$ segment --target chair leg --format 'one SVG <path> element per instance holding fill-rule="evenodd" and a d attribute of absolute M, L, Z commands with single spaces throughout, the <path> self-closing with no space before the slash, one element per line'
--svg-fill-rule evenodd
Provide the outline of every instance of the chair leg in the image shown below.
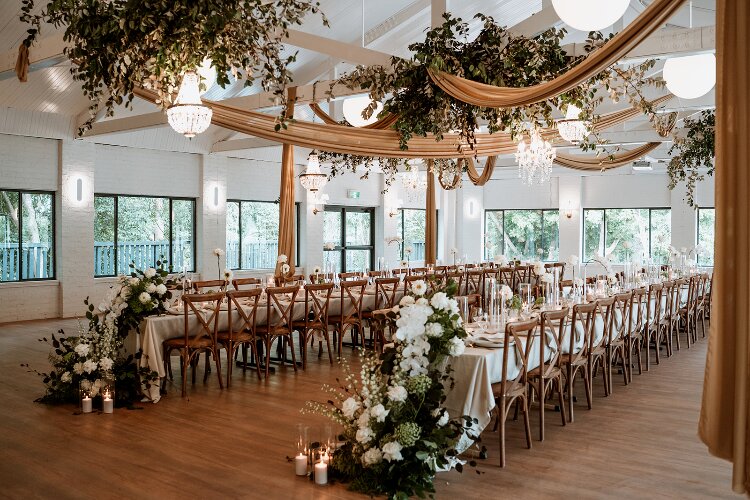
<path fill-rule="evenodd" d="M 329 358 L 329 361 L 332 366 L 333 363 L 333 359 L 331 349 L 331 344 L 329 336 L 327 329 L 324 334 L 325 340 L 326 340 L 327 350 Z"/>
<path fill-rule="evenodd" d="M 544 434 L 545 400 L 545 386 L 544 379 L 541 375 L 541 371 L 540 371 L 538 392 L 539 398 L 540 417 L 539 426 L 539 440 L 544 442 Z"/>
<path fill-rule="evenodd" d="M 501 397 L 499 402 L 498 409 L 499 440 L 500 456 L 500 467 L 504 468 L 506 463 L 505 448 L 505 426 L 506 408 L 505 398 Z"/>
<path fill-rule="evenodd" d="M 570 363 L 567 367 L 567 382 L 568 404 L 568 414 L 569 422 L 573 422 L 574 418 L 573 399 L 574 399 L 573 388 L 573 382 L 574 372 Z"/>
<path fill-rule="evenodd" d="M 216 365 L 217 376 L 220 384 L 220 389 L 224 390 L 224 385 L 222 375 L 221 365 L 220 352 L 217 346 L 215 344 L 211 351 L 215 361 Z M 228 361 L 231 365 L 231 356 Z"/>
<path fill-rule="evenodd" d="M 563 385 L 562 374 L 561 372 L 556 381 L 558 396 L 559 405 L 562 423 L 564 427 L 566 424 L 566 412 L 565 408 L 563 392 L 564 390 Z"/>
<path fill-rule="evenodd" d="M 266 338 L 265 347 L 266 351 L 265 364 L 265 377 L 267 380 L 269 376 L 270 364 L 270 353 L 273 339 L 270 335 Z"/>
<path fill-rule="evenodd" d="M 527 395 L 522 396 L 522 409 L 524 421 L 525 431 L 528 450 L 532 448 L 532 441 L 530 423 L 529 415 L 528 392 Z M 542 406 L 543 408 L 543 399 L 541 401 Z"/>
<path fill-rule="evenodd" d="M 188 355 L 183 356 L 181 352 L 182 376 L 182 388 L 181 395 L 183 398 L 186 396 L 187 374 L 188 369 L 190 365 L 190 359 Z M 193 369 L 193 375 L 195 373 Z"/>
<path fill-rule="evenodd" d="M 290 347 L 292 360 L 293 367 L 295 372 L 297 371 L 297 367 L 295 351 L 294 346 L 293 334 L 290 334 L 288 339 Z"/>
<path fill-rule="evenodd" d="M 593 382 L 592 378 L 593 376 L 593 372 L 591 368 L 584 366 L 583 368 L 583 372 L 585 391 L 587 401 L 588 409 L 591 410 L 592 408 L 592 390 Z"/>
<path fill-rule="evenodd" d="M 228 389 L 231 384 L 231 378 L 233 367 L 234 362 L 233 357 L 236 358 L 236 354 L 238 353 L 238 348 L 241 346 L 235 346 L 230 343 L 226 346 L 227 356 L 227 371 L 226 388 Z M 235 354 L 235 356 L 232 355 Z"/>

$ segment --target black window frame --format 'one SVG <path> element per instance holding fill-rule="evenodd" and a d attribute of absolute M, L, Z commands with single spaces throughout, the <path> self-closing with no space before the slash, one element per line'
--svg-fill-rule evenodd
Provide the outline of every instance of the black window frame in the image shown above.
<path fill-rule="evenodd" d="M 129 195 L 105 193 L 94 193 L 94 212 L 95 210 L 96 198 L 113 198 L 114 202 L 114 216 L 113 220 L 114 228 L 114 264 L 113 268 L 114 274 L 96 275 L 96 265 L 94 272 L 94 278 L 109 278 L 118 276 L 117 264 L 118 260 L 118 242 L 119 198 L 161 198 L 169 200 L 169 250 L 168 271 L 174 272 L 172 260 L 174 251 L 173 246 L 173 201 L 191 201 L 193 205 L 192 230 L 193 234 L 192 243 L 192 267 L 186 271 L 194 274 L 196 272 L 197 226 L 197 199 L 188 197 L 147 195 Z M 96 218 L 93 223 L 96 224 Z"/>
<path fill-rule="evenodd" d="M 617 207 L 595 208 L 583 208 L 581 214 L 582 214 L 581 223 L 581 247 L 582 253 L 581 262 L 584 264 L 592 263 L 592 259 L 586 260 L 585 247 L 585 231 L 586 211 L 603 211 L 603 223 L 605 239 L 604 240 L 605 248 L 607 244 L 607 233 L 606 214 L 607 210 L 648 210 L 649 214 L 648 225 L 649 236 L 648 240 L 649 252 L 648 258 L 651 259 L 653 254 L 652 229 L 652 212 L 656 210 L 669 210 L 671 215 L 672 207 L 668 206 L 654 207 Z M 671 238 L 671 224 L 670 226 L 670 240 Z"/>
<path fill-rule="evenodd" d="M 56 280 L 57 248 L 57 244 L 56 223 L 57 219 L 56 206 L 56 191 L 12 189 L 8 189 L 0 188 L 0 191 L 18 193 L 18 271 L 19 277 L 15 280 L 0 281 L 0 285 L 4 283 L 12 283 Z M 26 278 L 22 277 L 23 265 L 23 207 L 22 196 L 25 194 L 39 194 L 50 195 L 52 200 L 51 204 L 52 228 L 52 240 L 51 244 L 52 254 L 51 276 L 43 278 Z"/>
<path fill-rule="evenodd" d="M 503 236 L 501 240 L 501 254 L 506 255 L 504 232 L 506 227 L 505 212 L 510 211 L 519 212 L 517 211 L 539 212 L 540 214 L 541 240 L 539 248 L 546 248 L 544 237 L 544 220 L 545 212 L 557 212 L 558 216 L 557 246 L 558 250 L 558 261 L 559 259 L 560 231 L 559 218 L 560 209 L 555 208 L 541 209 L 524 209 L 506 208 L 502 209 L 484 209 L 483 232 L 485 239 L 482 243 L 482 251 L 485 259 L 491 259 L 495 256 L 486 256 L 487 248 L 486 240 L 487 234 L 487 212 L 502 212 L 502 218 Z M 552 262 L 543 257 L 542 262 Z M 510 260 L 513 256 L 507 256 Z"/>
<path fill-rule="evenodd" d="M 700 210 L 710 210 L 714 211 L 714 240 L 715 238 L 715 230 L 716 226 L 715 211 L 715 206 L 711 207 L 698 207 L 696 211 L 696 240 L 695 245 L 700 244 Z M 700 264 L 700 254 L 696 260 L 697 267 L 713 267 L 715 263 L 713 261 L 710 265 L 708 264 Z M 715 247 L 714 250 L 714 259 L 715 257 Z"/>
<path fill-rule="evenodd" d="M 227 199 L 226 203 L 239 203 L 238 220 L 238 231 L 240 244 L 238 251 L 238 267 L 227 267 L 233 271 L 252 271 L 274 269 L 272 268 L 241 268 L 242 260 L 242 203 L 263 203 L 280 205 L 278 201 L 268 200 L 246 199 Z M 295 217 L 294 221 L 295 231 L 295 257 L 294 262 L 299 264 L 300 250 L 300 202 L 295 202 Z"/>
<path fill-rule="evenodd" d="M 346 250 L 370 250 L 370 257 L 369 270 L 374 269 L 375 257 L 375 207 L 360 207 L 337 205 L 325 205 L 325 212 L 339 212 L 342 214 L 340 239 L 341 245 L 337 245 L 333 250 L 324 250 L 324 252 L 339 252 L 341 260 L 341 272 L 348 272 L 346 266 Z M 370 245 L 346 245 L 346 212 L 365 213 L 370 213 Z"/>

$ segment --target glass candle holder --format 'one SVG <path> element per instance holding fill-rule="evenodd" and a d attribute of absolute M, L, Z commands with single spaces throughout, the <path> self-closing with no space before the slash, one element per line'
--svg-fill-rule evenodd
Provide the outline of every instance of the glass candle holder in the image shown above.
<path fill-rule="evenodd" d="M 103 413 L 108 414 L 112 414 L 114 409 L 115 397 L 115 380 L 113 376 L 109 376 L 103 379 L 103 384 L 101 388 L 102 406 Z"/>
<path fill-rule="evenodd" d="M 84 386 L 84 381 L 79 382 L 79 395 L 80 409 L 82 413 L 91 413 L 93 410 L 93 399 L 90 387 L 86 388 Z"/>
<path fill-rule="evenodd" d="M 309 456 L 308 439 L 308 428 L 302 424 L 297 424 L 297 433 L 298 435 L 296 443 L 296 451 L 294 460 L 295 468 L 295 474 L 298 476 L 307 476 Z"/>

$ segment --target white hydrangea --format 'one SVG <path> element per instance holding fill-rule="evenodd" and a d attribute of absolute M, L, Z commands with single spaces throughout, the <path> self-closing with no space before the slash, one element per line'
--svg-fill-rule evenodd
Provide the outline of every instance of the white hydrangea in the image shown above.
<path fill-rule="evenodd" d="M 86 379 L 82 379 L 80 385 L 81 383 L 81 388 L 84 390 L 89 390 L 92 388 L 92 384 L 90 380 Z"/>
<path fill-rule="evenodd" d="M 83 373 L 84 371 L 83 367 L 83 363 L 79 362 L 77 363 L 75 363 L 73 367 L 73 371 L 78 375 L 84 374 Z"/>
<path fill-rule="evenodd" d="M 431 306 L 435 309 L 440 310 L 444 310 L 449 308 L 449 302 L 447 294 L 443 292 L 438 292 L 433 295 L 430 301 Z"/>
<path fill-rule="evenodd" d="M 429 323 L 425 328 L 425 334 L 429 337 L 437 337 L 441 336 L 443 332 L 443 328 L 441 324 L 437 323 Z"/>
<path fill-rule="evenodd" d="M 403 386 L 399 385 L 393 385 L 388 388 L 387 392 L 387 396 L 390 401 L 395 402 L 401 402 L 405 401 L 408 395 L 407 391 Z"/>
<path fill-rule="evenodd" d="M 383 454 L 381 450 L 377 447 L 373 447 L 366 451 L 362 456 L 362 461 L 365 466 L 369 465 L 373 465 L 379 463 L 383 460 Z"/>
<path fill-rule="evenodd" d="M 389 414 L 390 410 L 386 410 L 382 404 L 377 404 L 369 410 L 373 418 L 375 418 L 376 422 L 384 422 L 387 415 Z"/>
<path fill-rule="evenodd" d="M 103 370 L 108 371 L 113 367 L 114 363 L 112 359 L 108 357 L 104 357 L 99 360 L 99 365 Z"/>
<path fill-rule="evenodd" d="M 70 372 L 68 370 L 61 375 L 61 381 L 65 383 L 70 383 L 72 380 L 72 376 Z"/>
<path fill-rule="evenodd" d="M 458 356 L 462 354 L 465 350 L 465 344 L 458 336 L 454 336 L 450 341 L 450 347 L 449 352 L 451 356 Z"/>
<path fill-rule="evenodd" d="M 139 278 L 135 277 L 131 277 L 128 281 L 130 285 L 135 286 L 140 282 Z"/>
<path fill-rule="evenodd" d="M 425 281 L 423 280 L 416 280 L 412 285 L 412 290 L 414 294 L 421 297 L 422 296 L 427 292 L 427 285 Z"/>
<path fill-rule="evenodd" d="M 143 304 L 147 304 L 151 302 L 151 297 L 148 292 L 143 292 L 138 296 L 139 301 Z"/>
<path fill-rule="evenodd" d="M 150 267 L 144 271 L 144 275 L 145 277 L 150 279 L 156 276 L 156 271 L 154 268 Z"/>
<path fill-rule="evenodd" d="M 147 286 L 146 291 L 150 294 L 151 294 L 155 293 L 157 289 L 157 285 L 156 284 L 152 282 Z"/>
<path fill-rule="evenodd" d="M 374 435 L 372 429 L 368 427 L 364 427 L 357 430 L 355 438 L 360 443 L 365 444 L 369 442 L 373 439 Z"/>
<path fill-rule="evenodd" d="M 78 344 L 75 348 L 75 352 L 81 357 L 84 357 L 88 355 L 90 351 L 90 345 L 88 344 L 80 343 L 82 344 Z"/>
<path fill-rule="evenodd" d="M 360 415 L 357 421 L 357 424 L 359 428 L 364 428 L 369 427 L 370 413 L 366 408 Z"/>
<path fill-rule="evenodd" d="M 546 271 L 544 264 L 541 262 L 536 262 L 534 265 L 534 273 L 539 276 L 542 276 Z"/>
<path fill-rule="evenodd" d="M 360 403 L 352 397 L 350 397 L 342 403 L 342 411 L 345 417 L 349 418 L 353 418 L 354 414 L 360 407 Z"/>
<path fill-rule="evenodd" d="M 420 297 L 420 298 L 416 300 L 415 304 L 421 306 L 427 306 L 429 305 L 429 301 L 424 297 Z"/>
<path fill-rule="evenodd" d="M 398 461 L 403 460 L 401 452 L 402 448 L 403 448 L 401 444 L 396 441 L 392 441 L 383 445 L 382 449 L 383 453 L 383 458 L 389 462 L 394 461 Z"/>
<path fill-rule="evenodd" d="M 91 360 L 86 360 L 83 364 L 83 369 L 86 373 L 90 373 L 96 370 L 97 368 L 97 364 L 95 361 Z"/>
<path fill-rule="evenodd" d="M 160 284 L 156 287 L 156 291 L 157 295 L 162 296 L 166 294 L 167 292 L 167 288 L 164 284 Z"/>
<path fill-rule="evenodd" d="M 415 300 L 413 296 L 408 295 L 404 295 L 398 304 L 402 307 L 406 307 L 415 304 Z"/>

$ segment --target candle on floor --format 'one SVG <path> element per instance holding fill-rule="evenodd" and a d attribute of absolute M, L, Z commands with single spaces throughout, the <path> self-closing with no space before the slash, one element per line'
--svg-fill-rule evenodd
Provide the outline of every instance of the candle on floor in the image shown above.
<path fill-rule="evenodd" d="M 113 413 L 114 405 L 114 401 L 111 394 L 107 392 L 103 394 L 103 413 L 108 414 L 109 414 Z"/>
<path fill-rule="evenodd" d="M 82 398 L 82 412 L 85 413 L 91 413 L 92 411 L 92 398 L 87 395 Z"/>
<path fill-rule="evenodd" d="M 319 485 L 323 485 L 327 484 L 327 471 L 328 465 L 322 461 L 315 464 L 314 469 L 314 475 L 315 483 Z"/>
<path fill-rule="evenodd" d="M 297 476 L 305 476 L 307 473 L 307 469 L 308 457 L 303 453 L 299 453 L 295 458 L 295 472 Z"/>

